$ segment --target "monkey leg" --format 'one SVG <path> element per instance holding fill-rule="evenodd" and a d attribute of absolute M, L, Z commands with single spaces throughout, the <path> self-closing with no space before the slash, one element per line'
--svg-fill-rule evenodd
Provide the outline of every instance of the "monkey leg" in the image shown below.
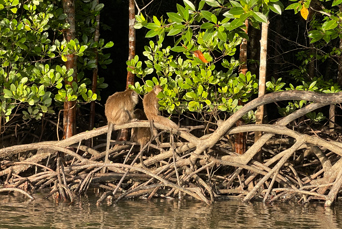
<path fill-rule="evenodd" d="M 153 137 L 157 143 L 158 147 L 159 147 L 160 143 L 161 144 L 158 137 L 157 136 L 158 132 L 156 128 L 154 128 L 154 124 L 153 120 L 150 120 L 150 127 L 152 139 Z"/>
<path fill-rule="evenodd" d="M 144 164 L 143 159 L 144 146 L 142 145 L 140 145 L 140 153 L 139 151 L 140 156 L 139 156 L 141 164 L 143 168 L 147 169 L 146 165 Z"/>
<path fill-rule="evenodd" d="M 103 161 L 107 164 L 109 161 L 109 151 L 111 138 L 113 127 L 113 123 L 109 122 L 111 123 L 108 123 L 107 139 L 106 146 L 106 150 L 105 161 Z M 106 167 L 104 167 L 102 171 L 104 174 L 106 171 Z"/>
<path fill-rule="evenodd" d="M 128 129 L 121 129 L 120 132 L 119 136 L 118 141 L 128 141 L 128 138 L 129 134 Z"/>

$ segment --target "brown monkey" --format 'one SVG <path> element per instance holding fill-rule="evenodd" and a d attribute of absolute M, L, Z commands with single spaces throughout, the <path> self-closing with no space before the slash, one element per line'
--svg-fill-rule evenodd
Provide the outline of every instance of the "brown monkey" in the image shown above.
<path fill-rule="evenodd" d="M 105 115 L 107 119 L 108 123 L 107 140 L 106 150 L 105 163 L 108 163 L 109 149 L 110 142 L 111 138 L 111 134 L 113 129 L 113 125 L 123 124 L 129 122 L 133 118 L 133 114 L 134 108 L 137 103 L 139 98 L 137 93 L 134 90 L 128 89 L 122 92 L 117 92 L 110 96 L 108 98 L 105 105 Z"/>
<path fill-rule="evenodd" d="M 151 122 L 151 129 L 153 128 L 152 126 L 152 122 L 156 122 L 173 129 L 178 129 L 178 127 L 174 122 L 167 118 L 159 115 L 159 107 L 157 95 L 163 90 L 161 86 L 157 85 L 153 88 L 153 90 L 152 91 L 145 95 L 143 101 L 144 111 L 148 120 Z"/>
<path fill-rule="evenodd" d="M 146 144 L 150 141 L 151 137 L 151 133 L 150 128 L 146 127 L 139 127 L 137 128 L 133 128 L 132 131 L 132 141 L 135 141 L 139 143 L 140 145 L 140 161 L 144 168 L 143 160 L 142 157 L 143 157 L 143 153 L 142 150 Z M 147 118 L 144 112 L 140 109 L 136 109 L 135 111 L 134 109 L 134 118 L 140 120 L 147 120 Z"/>

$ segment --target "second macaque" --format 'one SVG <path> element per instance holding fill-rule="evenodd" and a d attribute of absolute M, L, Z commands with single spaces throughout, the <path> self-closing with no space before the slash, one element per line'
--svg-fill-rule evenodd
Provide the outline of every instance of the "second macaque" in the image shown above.
<path fill-rule="evenodd" d="M 148 120 L 151 122 L 151 132 L 155 135 L 156 132 L 153 131 L 153 122 L 156 122 L 168 127 L 171 129 L 178 129 L 178 126 L 174 122 L 167 118 L 159 115 L 159 107 L 157 95 L 163 90 L 161 86 L 157 85 L 153 88 L 154 89 L 144 96 L 143 103 L 144 111 Z"/>
<path fill-rule="evenodd" d="M 111 138 L 111 134 L 113 129 L 113 125 L 117 125 L 126 123 L 130 121 L 133 117 L 134 108 L 137 103 L 139 99 L 138 94 L 133 90 L 129 89 L 122 92 L 117 92 L 110 96 L 108 98 L 105 105 L 105 115 L 107 119 L 108 123 L 107 140 L 106 150 L 105 163 L 108 163 L 109 149 L 110 142 Z"/>
<path fill-rule="evenodd" d="M 145 145 L 150 141 L 151 137 L 151 133 L 150 128 L 146 127 L 140 127 L 136 128 L 133 128 L 132 131 L 132 136 L 131 140 L 139 143 L 140 147 L 140 158 L 141 164 L 145 167 L 143 163 L 143 158 L 142 160 L 143 155 L 143 153 L 142 151 Z M 139 109 L 135 109 L 137 110 L 134 110 L 134 118 L 140 120 L 147 120 L 147 118 L 143 110 Z"/>

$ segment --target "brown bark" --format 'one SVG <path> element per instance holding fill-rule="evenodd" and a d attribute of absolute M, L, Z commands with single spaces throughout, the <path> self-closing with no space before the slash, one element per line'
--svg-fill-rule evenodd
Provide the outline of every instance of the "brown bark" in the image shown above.
<path fill-rule="evenodd" d="M 134 25 L 135 21 L 135 7 L 134 0 L 129 0 L 129 31 L 128 38 L 129 42 L 128 59 L 129 60 L 133 59 L 135 55 L 136 38 Z M 126 84 L 126 89 L 128 89 L 129 85 L 134 85 L 135 79 L 134 80 L 135 77 L 133 73 L 129 71 L 127 71 Z M 129 134 L 127 129 L 122 129 L 119 136 L 119 139 L 128 140 L 128 136 Z"/>
<path fill-rule="evenodd" d="M 246 74 L 248 70 L 247 63 L 247 46 L 248 42 L 247 39 L 244 38 L 241 43 L 240 48 L 239 60 L 241 64 L 240 66 L 239 73 L 246 75 L 244 74 Z M 235 152 L 238 154 L 244 154 L 244 153 L 246 150 L 246 133 L 239 133 L 235 135 Z M 244 125 L 243 124 L 243 120 L 239 120 L 236 122 L 236 126 Z M 248 20 L 247 18 L 245 22 L 246 28 L 245 33 L 248 34 Z M 239 105 L 243 105 L 244 104 L 240 101 L 239 100 Z"/>
<path fill-rule="evenodd" d="M 74 135 L 76 130 L 76 101 L 68 101 L 67 97 L 64 103 L 64 107 L 63 124 L 64 132 L 63 137 L 64 139 L 70 137 Z M 66 41 L 70 42 L 69 41 L 75 38 L 76 31 L 75 30 L 75 4 L 74 0 L 62 0 L 64 12 L 67 16 L 67 20 L 70 25 L 70 28 L 65 30 L 65 34 L 64 34 Z M 77 82 L 77 58 L 75 54 L 70 54 L 66 56 L 68 61 L 65 63 L 67 70 L 74 69 L 73 77 L 73 81 L 69 82 L 65 79 L 65 84 L 72 85 L 73 82 Z"/>
<path fill-rule="evenodd" d="M 134 25 L 135 21 L 135 7 L 134 0 L 129 0 L 129 42 L 129 47 L 128 60 L 130 60 L 134 58 L 135 54 L 136 38 Z M 134 75 L 133 73 L 128 71 L 127 74 L 126 89 L 127 89 L 129 85 L 134 85 Z"/>
<path fill-rule="evenodd" d="M 259 72 L 258 73 L 259 68 L 258 63 L 260 52 L 260 48 L 259 44 L 260 40 L 260 30 L 257 29 L 251 26 L 251 27 L 248 28 L 249 39 L 248 46 L 248 57 L 249 61 L 248 65 L 248 69 L 251 73 L 252 74 L 257 76 L 258 78 Z"/>
<path fill-rule="evenodd" d="M 266 80 L 267 60 L 267 49 L 268 29 L 269 24 L 268 22 L 266 23 L 262 23 L 262 28 L 260 46 L 261 47 L 260 52 L 260 56 L 259 85 L 259 92 L 258 96 L 260 97 L 264 95 L 265 94 L 266 84 Z M 261 124 L 263 123 L 264 113 L 264 106 L 260 106 L 257 108 L 256 119 L 256 124 Z M 256 132 L 255 135 L 255 141 L 257 141 L 261 136 L 261 132 Z"/>

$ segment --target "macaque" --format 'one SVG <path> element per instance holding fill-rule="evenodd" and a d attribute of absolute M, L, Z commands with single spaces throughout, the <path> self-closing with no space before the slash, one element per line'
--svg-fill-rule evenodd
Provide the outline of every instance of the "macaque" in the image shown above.
<path fill-rule="evenodd" d="M 168 127 L 172 129 L 178 129 L 178 127 L 174 122 L 167 118 L 159 115 L 159 107 L 157 95 L 163 90 L 161 86 L 157 85 L 156 85 L 151 92 L 150 92 L 144 96 L 143 103 L 144 111 L 148 120 L 151 122 L 151 130 L 153 130 L 153 122 L 156 122 Z"/>
<path fill-rule="evenodd" d="M 137 103 L 139 98 L 137 93 L 134 90 L 128 89 L 122 92 L 117 92 L 110 96 L 108 98 L 105 105 L 105 115 L 107 119 L 108 123 L 107 140 L 106 150 L 105 163 L 108 163 L 109 149 L 110 142 L 111 138 L 111 134 L 113 129 L 113 125 L 117 125 L 126 123 L 130 121 L 133 117 L 134 108 Z"/>
<path fill-rule="evenodd" d="M 134 141 L 138 142 L 140 145 L 140 161 L 144 168 L 143 160 L 142 157 L 143 157 L 143 153 L 141 152 L 145 145 L 150 141 L 151 137 L 151 133 L 150 128 L 146 127 L 140 127 L 136 128 L 133 128 L 132 131 L 132 135 L 131 140 Z M 136 109 L 135 111 L 134 109 L 134 119 L 143 120 L 147 120 L 147 118 L 144 112 L 140 109 Z"/>

